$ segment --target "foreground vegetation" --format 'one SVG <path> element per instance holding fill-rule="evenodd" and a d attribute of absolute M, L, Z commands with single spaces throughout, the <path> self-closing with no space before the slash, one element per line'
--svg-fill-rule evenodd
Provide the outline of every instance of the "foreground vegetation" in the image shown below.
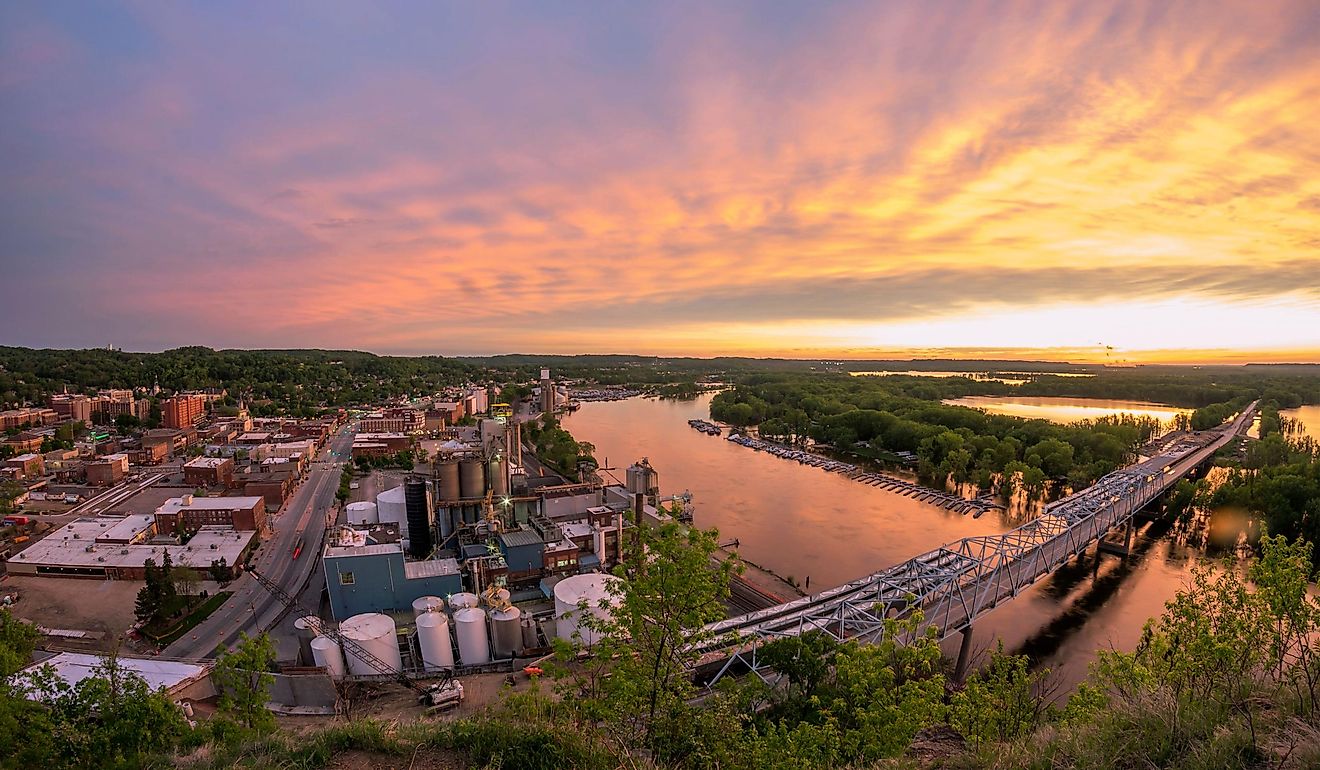
<path fill-rule="evenodd" d="M 710 561 L 716 535 L 672 526 L 647 530 L 624 571 L 613 618 L 584 625 L 601 636 L 583 657 L 563 647 L 553 671 L 556 696 L 511 695 L 478 718 L 408 724 L 355 721 L 296 736 L 281 733 L 264 707 L 274 649 L 266 638 L 246 639 L 217 663 L 221 713 L 193 729 L 170 703 L 109 659 L 98 677 L 67 689 L 43 675 L 23 681 L 14 676 L 35 642 L 35 632 L 0 612 L 0 731 L 24 739 L 4 744 L 4 767 L 326 767 L 345 749 L 411 759 L 442 751 L 457 765 L 509 768 L 798 768 L 939 766 L 953 768 L 1308 768 L 1320 761 L 1320 601 L 1308 593 L 1311 544 L 1265 536 L 1259 558 L 1247 569 L 1230 564 L 1199 568 L 1131 652 L 1103 651 L 1087 680 L 1063 707 L 1051 702 L 1048 672 L 1031 670 L 1026 659 L 997 651 L 962 685 L 951 680 L 933 637 L 914 633 L 919 617 L 889 621 L 887 640 L 874 646 L 840 643 L 818 633 L 770 642 L 762 655 L 782 678 L 727 680 L 705 695 L 683 672 L 693 661 L 682 639 L 719 614 L 734 564 Z"/>

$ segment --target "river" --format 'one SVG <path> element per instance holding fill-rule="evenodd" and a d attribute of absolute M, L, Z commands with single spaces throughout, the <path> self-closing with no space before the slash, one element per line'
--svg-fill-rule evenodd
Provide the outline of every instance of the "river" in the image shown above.
<path fill-rule="evenodd" d="M 1017 524 L 1004 513 L 990 513 L 976 519 L 849 480 L 839 475 L 747 449 L 689 428 L 687 419 L 708 417 L 710 394 L 685 402 L 633 399 L 585 404 L 562 423 L 579 440 L 594 443 L 597 457 L 621 481 L 628 464 L 647 456 L 658 472 L 662 495 L 692 491 L 697 525 L 718 528 L 722 540 L 738 538 L 743 557 L 803 583 L 809 575 L 812 593 L 890 566 L 959 538 L 1002 532 Z M 1105 555 L 1093 579 L 1093 560 L 1068 565 L 977 622 L 974 647 L 985 651 L 1000 637 L 1009 651 L 1025 652 L 1054 672 L 1063 691 L 1071 691 L 1101 648 L 1129 650 L 1138 642 L 1144 621 L 1157 614 L 1188 577 L 1191 565 L 1204 558 L 1203 550 L 1181 543 L 1161 522 L 1143 522 L 1127 562 Z M 946 643 L 946 652 L 956 653 L 956 639 Z"/>
<path fill-rule="evenodd" d="M 971 407 L 991 413 L 1034 419 L 1043 419 L 1058 423 L 1066 423 L 1123 413 L 1138 416 L 1155 418 L 1164 423 L 1170 422 L 1179 414 L 1190 414 L 1192 410 L 1150 402 L 1063 397 L 984 396 L 969 396 L 961 398 L 944 400 L 946 404 Z"/>

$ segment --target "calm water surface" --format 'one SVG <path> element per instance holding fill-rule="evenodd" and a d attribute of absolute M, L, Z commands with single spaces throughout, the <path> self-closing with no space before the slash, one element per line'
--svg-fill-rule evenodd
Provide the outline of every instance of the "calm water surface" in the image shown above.
<path fill-rule="evenodd" d="M 689 428 L 687 419 L 708 417 L 709 394 L 689 403 L 638 399 L 587 404 L 562 422 L 577 438 L 595 444 L 597 458 L 615 468 L 614 475 L 621 479 L 628 464 L 647 456 L 658 471 L 662 495 L 692 490 L 699 526 L 718 528 L 722 539 L 739 538 L 743 557 L 801 582 L 810 575 L 812 593 L 872 573 L 959 538 L 1001 532 L 1017 525 L 1004 514 L 987 514 L 978 520 L 855 482 L 841 476 L 749 450 Z M 998 636 L 1009 650 L 1026 652 L 1056 672 L 1068 690 L 1083 677 L 1098 648 L 1131 649 L 1138 641 L 1144 621 L 1158 613 L 1187 577 L 1191 565 L 1205 558 L 1202 549 L 1184 543 L 1161 522 L 1145 522 L 1134 545 L 1135 554 L 1125 562 L 1105 555 L 1094 578 L 1092 556 L 1079 565 L 1072 563 L 978 621 L 974 638 L 977 649 L 990 648 Z M 956 638 L 948 644 L 950 654 L 956 653 Z"/>
<path fill-rule="evenodd" d="M 1304 429 L 1300 435 L 1304 435 L 1320 441 L 1320 405 L 1308 405 L 1299 408 L 1282 410 L 1279 413 L 1281 417 L 1299 420 L 1303 425 Z"/>
<path fill-rule="evenodd" d="M 1178 414 L 1189 413 L 1193 410 L 1148 402 L 1084 398 L 1062 397 L 971 396 L 945 400 L 944 403 L 980 409 L 993 414 L 1001 414 L 1032 419 L 1045 419 L 1059 424 L 1123 413 L 1154 418 L 1164 422 L 1172 421 Z"/>

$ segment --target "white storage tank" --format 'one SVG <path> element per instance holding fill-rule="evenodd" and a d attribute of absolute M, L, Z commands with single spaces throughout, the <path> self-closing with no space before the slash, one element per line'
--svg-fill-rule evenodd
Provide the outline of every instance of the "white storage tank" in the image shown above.
<path fill-rule="evenodd" d="M 425 613 L 432 612 L 444 613 L 445 603 L 443 599 L 437 596 L 428 596 L 430 595 L 417 598 L 411 603 L 415 618 Z"/>
<path fill-rule="evenodd" d="M 487 640 L 485 611 L 477 607 L 467 607 L 456 611 L 453 615 L 461 663 L 466 666 L 484 664 L 490 661 L 490 650 Z"/>
<path fill-rule="evenodd" d="M 298 617 L 294 622 L 295 636 L 298 641 L 299 649 L 299 664 L 304 665 L 313 665 L 314 660 L 311 645 L 312 640 L 316 637 L 319 626 L 319 620 L 309 616 Z"/>
<path fill-rule="evenodd" d="M 475 594 L 468 592 L 461 592 L 450 595 L 449 600 L 449 605 L 452 610 L 456 612 L 461 609 L 476 607 L 479 605 L 479 597 Z"/>
<path fill-rule="evenodd" d="M 501 659 L 509 658 L 516 655 L 522 647 L 522 635 L 520 625 L 521 611 L 516 607 L 510 607 L 506 609 L 498 609 L 491 611 L 490 618 L 492 627 L 491 636 L 494 657 Z"/>
<path fill-rule="evenodd" d="M 391 674 L 402 670 L 402 661 L 397 639 L 395 623 L 389 616 L 378 613 L 365 613 L 351 617 L 340 624 L 339 632 L 341 636 L 355 642 L 384 663 Z M 388 672 L 378 671 L 370 664 L 356 656 L 350 648 L 344 650 L 349 673 L 356 675 L 374 675 Z"/>
<path fill-rule="evenodd" d="M 349 503 L 346 507 L 347 522 L 351 525 L 367 525 L 379 523 L 377 503 L 366 501 Z"/>
<path fill-rule="evenodd" d="M 318 636 L 312 640 L 310 644 L 314 664 L 326 669 L 330 676 L 335 679 L 341 679 L 345 673 L 345 660 L 341 649 L 338 643 L 328 637 Z"/>
<path fill-rule="evenodd" d="M 401 539 L 408 537 L 406 505 L 404 488 L 400 486 L 384 491 L 377 495 L 376 503 L 379 523 L 398 524 Z"/>
<path fill-rule="evenodd" d="M 584 602 L 589 613 L 604 620 L 608 615 L 608 610 L 600 607 L 602 602 L 612 605 L 617 604 L 618 599 L 610 594 L 609 587 L 620 579 L 615 576 L 599 573 L 593 573 L 567 577 L 554 586 L 556 613 L 556 635 L 561 639 L 580 644 L 594 644 L 599 638 L 599 633 L 585 628 L 579 628 L 581 611 L 579 605 Z M 580 634 L 581 639 L 575 639 L 574 634 Z"/>
<path fill-rule="evenodd" d="M 450 638 L 449 621 L 446 615 L 440 612 L 426 612 L 418 615 L 416 622 L 418 643 L 424 664 L 427 669 L 452 668 L 454 664 L 454 657 Z"/>

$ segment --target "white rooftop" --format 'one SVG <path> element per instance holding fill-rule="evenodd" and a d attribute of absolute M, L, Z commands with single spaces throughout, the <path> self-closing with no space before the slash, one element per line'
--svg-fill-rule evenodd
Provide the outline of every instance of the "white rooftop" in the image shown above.
<path fill-rule="evenodd" d="M 328 545 L 325 550 L 324 558 L 328 559 L 333 558 L 377 555 L 397 553 L 402 554 L 402 544 L 398 542 L 371 544 L 356 546 L 342 546 Z"/>
<path fill-rule="evenodd" d="M 32 453 L 27 453 L 10 458 L 11 461 L 24 462 L 30 461 L 39 457 L 39 455 Z"/>
<path fill-rule="evenodd" d="M 10 557 L 10 563 L 101 568 L 128 567 L 140 568 L 146 559 L 153 558 L 159 563 L 167 550 L 174 564 L 204 568 L 223 556 L 229 564 L 235 564 L 256 533 L 249 531 L 238 531 L 226 526 L 203 526 L 186 545 L 162 544 L 147 542 L 136 544 L 96 542 L 97 537 L 108 531 L 111 523 L 99 518 L 79 518 Z M 140 518 L 146 515 L 125 518 Z"/>
<path fill-rule="evenodd" d="M 208 675 L 211 665 L 154 659 L 121 656 L 117 660 L 119 666 L 142 677 L 150 689 L 155 690 L 164 687 L 168 692 Z M 28 677 L 44 666 L 51 666 L 58 677 L 70 685 L 75 686 L 84 679 L 91 677 L 104 660 L 101 656 L 86 653 L 62 652 L 47 660 L 24 669 L 22 676 Z M 38 693 L 30 693 L 29 697 L 35 700 Z"/>
<path fill-rule="evenodd" d="M 593 528 L 589 523 L 583 522 L 569 522 L 567 523 L 560 523 L 559 526 L 565 537 L 570 539 L 575 538 L 592 536 Z"/>
<path fill-rule="evenodd" d="M 205 510 L 232 510 L 251 509 L 260 505 L 264 505 L 264 498 L 258 496 L 226 497 L 202 497 L 192 495 L 167 499 L 156 511 L 157 514 L 173 515 L 182 509 Z"/>
<path fill-rule="evenodd" d="M 185 463 L 183 467 L 188 468 L 216 468 L 229 461 L 229 458 L 209 457 L 199 457 Z"/>

